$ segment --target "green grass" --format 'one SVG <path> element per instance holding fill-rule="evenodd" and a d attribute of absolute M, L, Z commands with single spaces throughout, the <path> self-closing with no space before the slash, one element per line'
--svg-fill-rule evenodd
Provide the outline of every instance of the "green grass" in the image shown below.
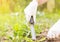
<path fill-rule="evenodd" d="M 34 42 L 31 40 L 32 39 L 27 37 L 30 35 L 26 36 L 29 32 L 30 30 L 30 28 L 26 25 L 25 16 L 23 13 L 19 13 L 19 15 L 18 16 L 14 15 L 16 13 L 13 13 L 13 15 L 9 14 L 3 14 L 5 15 L 1 14 L 0 15 L 0 39 L 2 39 L 5 35 L 7 39 L 10 39 L 6 41 L 7 42 L 10 40 L 11 42 L 23 42 L 21 41 L 26 40 L 28 42 Z M 47 28 L 50 28 L 59 18 L 60 20 L 60 15 L 57 11 L 57 13 L 46 13 L 45 15 L 41 16 L 37 15 L 37 20 L 36 18 L 37 22 L 34 27 L 35 27 L 36 35 L 43 31 Z M 6 36 L 6 31 L 7 33 L 9 29 L 13 29 L 10 31 L 13 31 L 13 37 L 12 37 L 9 35 L 7 34 Z M 23 35 L 24 35 L 24 36 L 23 37 Z M 16 41 L 14 41 L 14 40 L 15 40 Z"/>

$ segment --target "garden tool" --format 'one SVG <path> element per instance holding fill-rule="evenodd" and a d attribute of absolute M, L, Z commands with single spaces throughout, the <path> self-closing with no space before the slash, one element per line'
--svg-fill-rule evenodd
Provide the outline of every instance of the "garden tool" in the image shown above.
<path fill-rule="evenodd" d="M 24 9 L 24 12 L 26 17 L 27 23 L 30 23 L 30 26 L 32 37 L 33 40 L 36 40 L 36 37 L 34 27 L 34 23 L 36 23 L 36 15 L 38 4 L 39 3 L 35 0 L 32 0 L 28 6 Z"/>
<path fill-rule="evenodd" d="M 36 40 L 36 36 L 34 28 L 34 19 L 32 15 L 29 22 L 30 24 L 30 26 L 32 38 L 34 40 Z"/>
<path fill-rule="evenodd" d="M 24 12 L 26 17 L 27 23 L 30 23 L 31 32 L 32 36 L 32 39 L 36 40 L 35 32 L 34 27 L 35 22 L 36 24 L 36 15 L 37 9 L 39 2 L 40 1 L 41 3 L 39 4 L 43 4 L 47 1 L 45 0 L 44 1 L 42 0 L 32 0 L 28 6 L 24 9 Z M 34 21 L 34 22 L 33 23 L 33 21 Z"/>

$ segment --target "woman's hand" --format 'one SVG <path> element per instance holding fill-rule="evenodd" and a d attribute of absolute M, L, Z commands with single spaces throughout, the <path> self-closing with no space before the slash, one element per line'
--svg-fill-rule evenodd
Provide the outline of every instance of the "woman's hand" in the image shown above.
<path fill-rule="evenodd" d="M 60 34 L 60 20 L 58 20 L 49 30 L 47 35 L 47 39 L 54 39 L 58 38 L 59 40 Z"/>

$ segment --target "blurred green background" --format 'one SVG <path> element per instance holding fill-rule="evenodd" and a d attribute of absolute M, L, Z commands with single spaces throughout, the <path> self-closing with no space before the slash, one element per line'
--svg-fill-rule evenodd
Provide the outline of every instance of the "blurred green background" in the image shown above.
<path fill-rule="evenodd" d="M 30 26 L 29 28 L 28 24 L 26 24 L 25 14 L 24 13 L 24 8 L 33 0 L 0 0 L 0 42 L 33 42 L 33 40 L 31 39 Z M 34 26 L 36 33 L 37 36 L 42 32 L 47 29 L 49 29 L 59 18 L 60 20 L 60 0 L 55 0 L 55 6 L 53 7 L 55 7 L 53 11 L 51 12 L 47 11 L 47 9 L 46 4 L 42 5 L 42 8 L 40 5 L 38 8 L 37 14 L 36 17 L 37 15 L 36 20 L 37 22 Z M 43 41 L 44 37 L 40 38 L 42 39 L 37 40 L 37 42 Z M 48 8 L 49 8 L 49 7 L 48 6 Z"/>

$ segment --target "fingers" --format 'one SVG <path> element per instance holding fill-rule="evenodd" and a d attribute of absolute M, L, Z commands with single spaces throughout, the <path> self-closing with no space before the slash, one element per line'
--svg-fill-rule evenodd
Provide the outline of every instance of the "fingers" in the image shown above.
<path fill-rule="evenodd" d="M 60 20 L 58 20 L 49 30 L 47 36 L 48 41 L 49 40 L 53 40 L 60 39 Z"/>

